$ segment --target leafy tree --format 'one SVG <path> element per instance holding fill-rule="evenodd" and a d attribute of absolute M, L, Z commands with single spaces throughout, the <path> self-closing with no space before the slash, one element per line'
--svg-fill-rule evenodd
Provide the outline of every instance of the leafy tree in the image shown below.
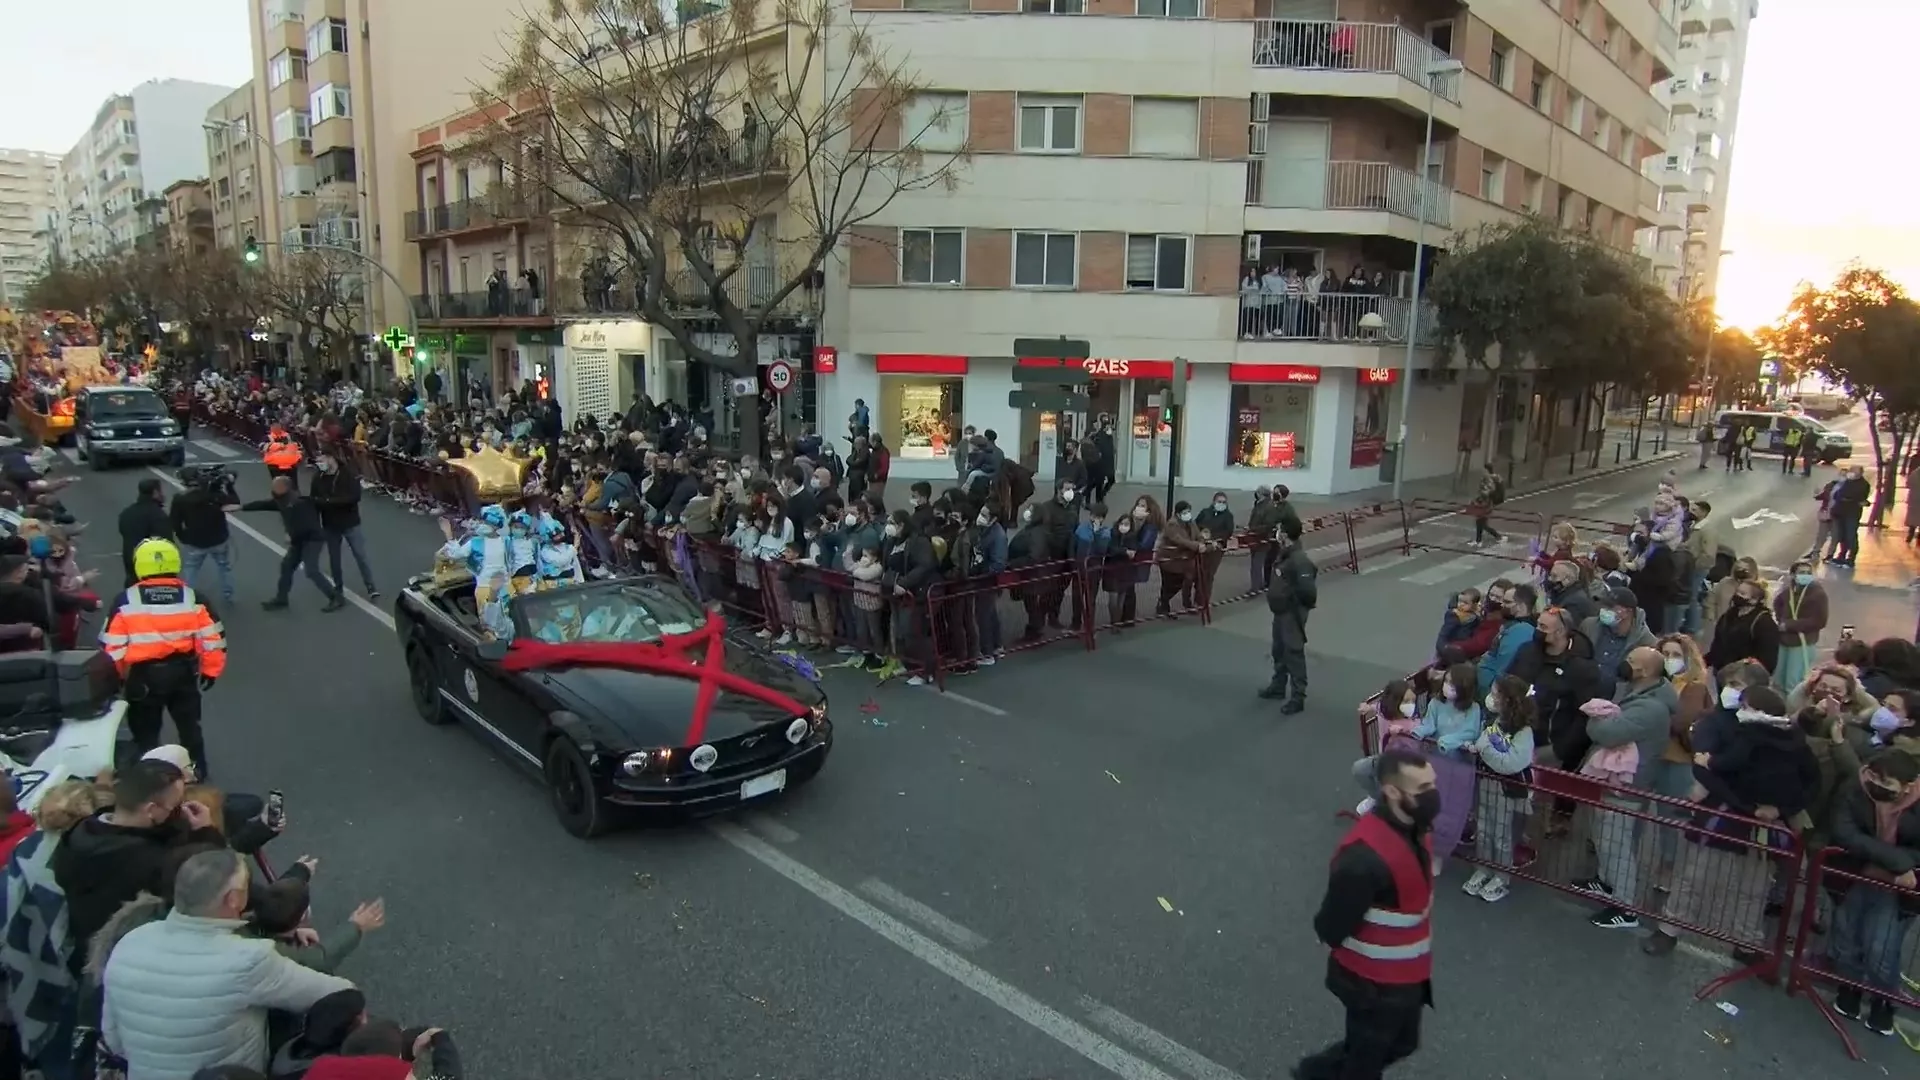
<path fill-rule="evenodd" d="M 1768 332 L 1768 343 L 1794 369 L 1818 374 L 1866 406 L 1878 481 L 1871 519 L 1878 523 L 1891 499 L 1898 467 L 1920 421 L 1920 309 L 1903 288 L 1879 270 L 1854 263 L 1843 270 L 1828 288 L 1801 283 L 1780 322 Z M 1890 420 L 1891 446 L 1883 437 L 1880 422 L 1883 415 Z"/>
<path fill-rule="evenodd" d="M 924 152 L 914 144 L 921 132 L 896 133 L 902 107 L 921 87 L 861 26 L 841 19 L 832 0 L 737 0 L 728 6 L 684 2 L 673 16 L 656 0 L 554 0 L 522 22 L 511 58 L 474 98 L 489 123 L 462 150 L 505 173 L 512 196 L 554 212 L 566 261 L 556 268 L 555 294 L 593 310 L 630 310 L 667 332 L 688 356 L 743 376 L 756 371 L 760 336 L 816 318 L 822 267 L 851 230 L 881 214 L 902 193 L 950 188 L 965 154 Z M 748 428 L 749 445 L 758 445 L 758 423 Z M 712 347 L 713 330 L 732 348 Z"/>
<path fill-rule="evenodd" d="M 1593 413 L 1617 386 L 1640 394 L 1682 390 L 1688 378 L 1689 337 L 1682 311 L 1629 255 L 1540 217 L 1532 218 L 1486 227 L 1458 239 L 1437 267 L 1427 292 L 1437 311 L 1443 358 L 1457 350 L 1470 365 L 1491 371 L 1496 379 L 1511 377 L 1531 365 L 1552 414 L 1559 400 L 1579 395 L 1583 439 Z M 1597 461 L 1598 442 L 1591 449 Z"/>

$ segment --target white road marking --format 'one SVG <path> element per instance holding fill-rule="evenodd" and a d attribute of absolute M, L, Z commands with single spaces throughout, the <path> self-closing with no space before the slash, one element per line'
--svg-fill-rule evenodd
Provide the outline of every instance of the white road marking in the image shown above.
<path fill-rule="evenodd" d="M 1403 576 L 1399 581 L 1424 586 L 1439 585 L 1452 578 L 1485 566 L 1486 562 L 1485 556 L 1465 555 L 1417 572 Z"/>
<path fill-rule="evenodd" d="M 190 439 L 189 444 L 192 448 L 203 451 L 224 459 L 232 459 L 240 456 L 238 451 L 216 441 L 205 439 Z"/>
<path fill-rule="evenodd" d="M 797 832 L 776 820 L 763 814 L 745 815 L 746 822 L 756 831 L 767 839 L 779 844 L 792 844 L 801 838 Z"/>
<path fill-rule="evenodd" d="M 764 866 L 1051 1039 L 1122 1080 L 1175 1080 L 1179 1078 L 988 972 L 739 827 L 724 823 L 709 823 L 708 830 Z"/>
<path fill-rule="evenodd" d="M 286 548 L 268 537 L 234 514 L 229 514 L 229 523 L 232 529 L 254 540 L 275 554 L 284 557 L 286 553 Z M 358 594 L 343 590 L 343 595 L 348 602 L 372 617 L 390 630 L 394 630 L 396 625 L 392 615 Z M 173 476 L 156 467 L 149 467 L 149 472 L 177 490 L 184 490 L 185 485 Z"/>
<path fill-rule="evenodd" d="M 1081 1007 L 1096 1024 L 1171 1067 L 1179 1070 L 1195 1080 L 1245 1080 L 1240 1075 L 1197 1052 L 1162 1035 L 1153 1029 L 1090 997 L 1083 996 L 1080 1000 Z"/>
<path fill-rule="evenodd" d="M 1578 494 L 1572 500 L 1572 508 L 1577 511 L 1591 510 L 1621 497 L 1621 493 L 1615 492 L 1611 493 L 1597 492 Z"/>
<path fill-rule="evenodd" d="M 1513 502 L 1548 494 L 1655 465 L 1666 464 L 1684 455 L 1677 453 L 1670 453 L 1632 465 L 1566 481 L 1508 497 L 1507 502 Z M 1463 516 L 1463 511 L 1451 511 L 1421 520 L 1425 524 Z"/>
<path fill-rule="evenodd" d="M 1387 570 L 1401 568 L 1421 558 L 1422 554 L 1403 555 L 1396 553 L 1388 557 L 1377 559 L 1373 561 L 1362 560 L 1358 573 L 1363 576 L 1381 572 Z"/>
<path fill-rule="evenodd" d="M 943 694 L 944 698 L 952 701 L 998 717 L 1005 717 L 1010 714 L 1003 709 L 956 692 L 948 691 L 942 692 L 934 683 L 925 683 L 922 688 Z"/>
<path fill-rule="evenodd" d="M 901 893 L 877 879 L 868 878 L 857 889 L 869 899 L 947 941 L 951 945 L 964 951 L 974 951 L 988 944 L 987 939 L 964 926 L 946 917 L 932 908 Z"/>

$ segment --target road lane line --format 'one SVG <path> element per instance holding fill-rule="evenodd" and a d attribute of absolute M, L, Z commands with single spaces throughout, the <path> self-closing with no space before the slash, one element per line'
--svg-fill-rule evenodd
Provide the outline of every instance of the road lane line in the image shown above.
<path fill-rule="evenodd" d="M 926 905 L 896 890 L 877 879 L 869 878 L 859 884 L 858 891 L 874 902 L 915 923 L 963 951 L 974 951 L 988 944 L 987 939 Z"/>
<path fill-rule="evenodd" d="M 1358 571 L 1359 575 L 1364 576 L 1392 569 L 1402 568 L 1424 556 L 1423 552 L 1419 554 L 1407 555 L 1395 554 L 1387 558 L 1381 558 L 1371 561 L 1362 558 L 1360 567 Z"/>
<path fill-rule="evenodd" d="M 1122 1080 L 1174 1080 L 1178 1078 L 1090 1028 L 993 975 L 739 827 L 718 822 L 706 824 L 710 832 L 815 897 L 1054 1041 Z"/>
<path fill-rule="evenodd" d="M 1197 1052 L 1162 1035 L 1153 1029 L 1090 997 L 1083 996 L 1080 1000 L 1082 1008 L 1096 1024 L 1171 1067 L 1179 1070 L 1194 1080 L 1246 1080 L 1240 1075 Z"/>
<path fill-rule="evenodd" d="M 767 839 L 779 844 L 792 844 L 801 838 L 796 831 L 777 821 L 762 814 L 745 815 L 745 819 L 752 828 Z"/>
<path fill-rule="evenodd" d="M 1005 717 L 1009 715 L 1007 711 L 998 707 L 952 691 L 941 691 L 938 686 L 932 683 L 925 683 L 922 688 L 939 693 L 945 698 L 952 701 L 998 717 Z"/>
<path fill-rule="evenodd" d="M 1484 566 L 1487 559 L 1481 556 L 1467 555 L 1450 560 L 1427 569 L 1403 576 L 1399 581 L 1424 586 L 1432 586 L 1441 584 L 1452 578 Z"/>
<path fill-rule="evenodd" d="M 275 554 L 284 558 L 287 549 L 233 514 L 228 514 L 230 528 L 254 540 Z M 370 616 L 390 630 L 396 629 L 396 623 L 392 615 L 358 594 L 343 589 L 342 595 L 351 604 Z M 185 485 L 176 478 L 157 467 L 147 467 L 150 473 L 177 490 L 185 490 Z"/>
<path fill-rule="evenodd" d="M 201 450 L 224 459 L 232 459 L 239 456 L 239 452 L 213 440 L 203 439 L 189 439 L 189 445 L 195 449 Z"/>

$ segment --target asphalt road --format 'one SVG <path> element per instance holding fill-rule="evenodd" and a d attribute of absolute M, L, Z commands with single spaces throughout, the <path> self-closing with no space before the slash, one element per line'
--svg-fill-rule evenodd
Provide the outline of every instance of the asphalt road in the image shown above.
<path fill-rule="evenodd" d="M 1264 616 L 1252 609 L 1102 639 L 1095 653 L 1059 645 L 935 692 L 829 671 L 840 740 L 817 783 L 735 819 L 575 842 L 552 823 L 541 789 L 468 728 L 430 729 L 413 716 L 386 610 L 368 602 L 326 615 L 310 585 L 296 581 L 292 612 L 259 611 L 273 584 L 277 518 L 242 515 L 261 536 L 237 536 L 241 601 L 226 617 L 234 659 L 207 707 L 212 763 L 223 785 L 285 791 L 292 825 L 275 856 L 319 855 L 318 917 L 341 918 L 362 898 L 385 896 L 391 922 L 346 965 L 382 1013 L 453 1028 L 479 1077 L 757 1077 L 772 1080 L 1267 1080 L 1335 1033 L 1340 1014 L 1320 985 L 1325 955 L 1308 930 L 1341 807 L 1352 804 L 1353 703 L 1423 658 L 1446 593 L 1500 572 L 1483 564 L 1402 580 L 1466 556 L 1443 550 L 1361 576 L 1329 576 L 1313 626 L 1314 684 L 1309 711 L 1287 720 L 1251 695 L 1267 676 Z M 1691 996 L 1725 961 L 1701 949 L 1650 962 L 1629 936 L 1588 927 L 1578 907 L 1523 887 L 1497 909 L 1443 886 L 1437 902 L 1437 1000 L 1421 1054 L 1394 1074 L 1412 1080 L 1554 1076 L 1567 1080 L 1692 1080 L 1835 1074 L 1845 1058 L 1810 1006 L 1751 984 L 1727 992 L 1737 1017 Z M 439 533 L 432 520 L 375 497 L 363 512 L 384 591 L 426 565 Z M 101 534 L 83 557 L 116 575 L 111 522 L 146 469 L 85 476 L 66 499 Z M 1654 473 L 1642 470 L 1531 498 L 1544 513 L 1584 495 L 1595 512 L 1651 491 Z M 1712 474 L 1743 507 L 1789 508 L 1787 481 L 1762 473 L 1730 482 Z M 1810 525 L 1772 521 L 1745 531 L 1785 553 Z M 196 458 L 241 461 L 246 451 L 196 443 Z M 263 491 L 264 473 L 244 467 L 243 495 Z"/>

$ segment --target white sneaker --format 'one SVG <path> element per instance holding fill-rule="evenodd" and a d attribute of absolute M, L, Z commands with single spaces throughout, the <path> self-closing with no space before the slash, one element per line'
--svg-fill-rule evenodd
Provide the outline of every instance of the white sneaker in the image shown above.
<path fill-rule="evenodd" d="M 1362 800 L 1355 806 L 1354 811 L 1356 816 L 1364 817 L 1372 812 L 1376 805 L 1376 800 L 1370 797 Z"/>
<path fill-rule="evenodd" d="M 774 641 L 774 645 L 783 646 L 790 645 L 794 640 L 791 632 L 782 632 Z"/>
<path fill-rule="evenodd" d="M 773 636 L 772 632 L 766 629 L 762 629 L 756 632 L 755 637 L 762 640 L 770 640 Z"/>
<path fill-rule="evenodd" d="M 1501 875 L 1494 874 L 1477 895 L 1486 902 L 1496 903 L 1504 899 L 1509 893 L 1509 885 L 1507 879 Z"/>
<path fill-rule="evenodd" d="M 928 681 L 925 677 L 916 674 L 910 677 L 907 681 L 907 685 L 916 687 L 926 685 Z"/>
<path fill-rule="evenodd" d="M 1483 869 L 1476 869 L 1474 873 L 1461 885 L 1462 891 L 1468 895 L 1477 897 L 1481 895 L 1482 889 L 1488 885 L 1492 879 L 1492 875 Z"/>
<path fill-rule="evenodd" d="M 975 660 L 974 663 L 981 667 L 993 666 L 996 662 L 995 658 L 991 655 L 983 655 Z"/>

